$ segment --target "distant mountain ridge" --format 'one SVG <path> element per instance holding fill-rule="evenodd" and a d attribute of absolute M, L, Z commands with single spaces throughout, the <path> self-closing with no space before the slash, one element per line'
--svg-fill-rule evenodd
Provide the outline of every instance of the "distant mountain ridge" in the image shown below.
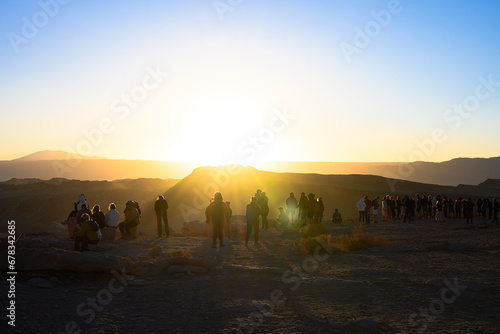
<path fill-rule="evenodd" d="M 65 160 L 68 156 L 68 152 L 57 150 L 44 150 L 27 155 L 13 160 L 14 161 L 27 161 L 48 160 Z M 107 159 L 102 157 L 93 156 L 77 155 L 82 159 Z"/>
<path fill-rule="evenodd" d="M 0 181 L 4 181 L 14 178 L 33 178 L 48 179 L 60 177 L 71 179 L 90 180 L 113 180 L 129 178 L 169 178 L 180 179 L 190 174 L 193 169 L 200 166 L 196 163 L 112 159 L 94 157 L 83 157 L 78 161 L 65 159 L 73 156 L 63 151 L 41 151 L 16 159 L 8 161 L 0 161 Z M 477 185 L 488 179 L 500 179 L 500 156 L 491 158 L 458 158 L 443 162 L 423 162 L 403 163 L 393 162 L 379 163 L 317 162 L 277 162 L 259 163 L 254 166 L 261 170 L 279 172 L 348 175 L 352 174 L 367 175 L 376 175 L 393 179 L 441 185 Z"/>

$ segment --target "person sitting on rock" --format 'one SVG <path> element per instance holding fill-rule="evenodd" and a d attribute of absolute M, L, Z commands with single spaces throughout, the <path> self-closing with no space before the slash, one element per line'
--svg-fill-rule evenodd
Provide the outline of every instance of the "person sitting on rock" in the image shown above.
<path fill-rule="evenodd" d="M 122 237 L 120 238 L 125 239 L 132 236 L 131 233 L 131 228 L 137 226 L 140 222 L 139 213 L 135 206 L 133 201 L 128 201 L 126 204 L 126 208 L 124 212 L 125 216 L 125 220 L 123 222 L 119 223 L 119 227 Z"/>
<path fill-rule="evenodd" d="M 100 229 L 101 228 L 102 229 L 106 227 L 105 217 L 104 213 L 100 210 L 100 205 L 95 205 L 92 210 L 92 220 L 98 223 Z"/>
<path fill-rule="evenodd" d="M 76 216 L 77 220 L 77 222 L 79 222 L 83 214 L 88 214 L 90 218 L 92 215 L 92 213 L 90 209 L 89 210 L 86 204 L 82 204 L 81 207 L 81 209 L 79 209 Z"/>
<path fill-rule="evenodd" d="M 84 212 L 80 219 L 80 226 L 79 230 L 75 234 L 75 240 L 74 251 L 88 251 L 88 244 L 92 244 L 94 245 L 98 243 L 100 239 L 99 228 L 98 224 L 94 221 L 90 220 L 90 216 Z"/>
<path fill-rule="evenodd" d="M 342 223 L 342 219 L 341 214 L 338 210 L 337 208 L 336 208 L 332 216 L 332 223 L 336 224 L 340 224 Z"/>

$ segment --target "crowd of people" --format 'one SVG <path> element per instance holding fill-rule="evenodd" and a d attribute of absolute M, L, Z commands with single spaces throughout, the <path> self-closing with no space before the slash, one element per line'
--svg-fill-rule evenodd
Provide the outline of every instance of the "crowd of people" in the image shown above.
<path fill-rule="evenodd" d="M 356 203 L 359 213 L 359 222 L 369 224 L 372 216 L 375 222 L 379 219 L 386 221 L 392 221 L 401 220 L 404 222 L 409 222 L 421 219 L 433 219 L 439 222 L 445 222 L 447 218 L 465 219 L 467 224 L 473 224 L 474 218 L 485 220 L 489 220 L 493 223 L 498 224 L 498 218 L 499 204 L 496 198 L 480 198 L 475 202 L 470 198 L 465 198 L 459 197 L 454 199 L 439 195 L 423 195 L 417 194 L 414 196 L 394 196 L 386 195 L 382 199 L 378 196 L 371 200 L 366 196 Z M 379 205 L 382 211 L 379 213 Z"/>
<path fill-rule="evenodd" d="M 125 239 L 134 237 L 134 231 L 140 223 L 141 215 L 141 208 L 138 202 L 130 200 L 125 205 L 125 209 L 123 212 L 124 220 L 120 222 L 120 214 L 116 209 L 115 203 L 109 203 L 107 213 L 102 212 L 99 204 L 94 205 L 91 210 L 84 193 L 78 196 L 78 202 L 74 202 L 74 207 L 65 222 L 68 226 L 69 237 L 75 240 L 74 251 L 88 251 L 88 245 L 96 245 L 100 240 L 110 241 L 115 240 L 116 234 L 116 229 L 120 230 L 121 238 Z M 166 213 L 168 205 L 161 195 L 156 201 L 161 203 L 155 206 L 155 211 L 157 211 L 159 236 L 161 236 L 161 230 L 160 219 L 164 218 L 166 234 L 168 237 L 168 221 Z M 159 200 L 163 199 L 164 203 Z"/>
<path fill-rule="evenodd" d="M 395 221 L 410 222 L 420 219 L 432 219 L 442 223 L 448 218 L 465 219 L 467 224 L 473 224 L 474 218 L 488 220 L 498 225 L 499 204 L 496 198 L 479 198 L 475 202 L 470 198 L 459 197 L 455 199 L 439 196 L 417 194 L 414 196 L 376 196 L 372 199 L 362 196 L 355 205 L 358 210 L 358 222 L 366 224 L 381 221 Z M 98 203 L 91 209 L 84 195 L 80 194 L 67 220 L 69 234 L 75 241 L 75 251 L 87 251 L 89 244 L 96 244 L 101 240 L 115 240 L 117 228 L 123 239 L 135 237 L 137 228 L 141 219 L 141 209 L 138 202 L 130 200 L 125 205 L 124 218 L 120 223 L 120 215 L 114 203 L 108 204 L 108 210 L 105 214 Z M 292 227 L 299 228 L 309 224 L 322 224 L 325 208 L 322 197 L 317 197 L 312 193 L 301 192 L 299 200 L 291 191 L 285 202 L 286 212 L 283 207 L 279 207 L 278 218 L 270 220 L 278 230 L 282 227 Z M 229 225 L 232 215 L 229 201 L 224 201 L 222 194 L 216 191 L 205 211 L 206 223 L 212 227 L 212 247 L 216 247 L 219 239 L 219 246 L 224 247 L 224 237 L 230 238 Z M 259 245 L 259 229 L 269 230 L 269 199 L 264 191 L 258 189 L 247 205 L 245 214 L 247 225 L 245 240 L 245 246 L 253 234 L 254 245 Z M 155 200 L 154 209 L 156 214 L 158 237 L 162 236 L 164 230 L 167 238 L 170 234 L 167 211 L 169 206 L 165 198 L 161 195 Z M 342 215 L 336 207 L 330 222 L 337 224 L 342 223 Z"/>

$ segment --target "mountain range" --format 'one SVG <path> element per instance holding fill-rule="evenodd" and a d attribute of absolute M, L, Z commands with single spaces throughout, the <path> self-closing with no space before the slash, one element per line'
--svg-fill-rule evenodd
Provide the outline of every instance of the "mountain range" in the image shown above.
<path fill-rule="evenodd" d="M 84 180 L 110 180 L 144 178 L 181 179 L 190 174 L 199 164 L 192 162 L 172 162 L 141 160 L 107 159 L 100 157 L 89 157 L 77 155 L 61 151 L 41 151 L 14 160 L 0 161 L 0 181 L 6 181 L 12 178 L 34 178 L 45 179 L 60 178 Z M 491 158 L 459 158 L 439 163 L 425 162 L 400 163 L 396 162 L 359 163 L 337 162 L 273 162 L 256 164 L 257 169 L 277 172 L 331 174 L 351 174 L 374 175 L 390 178 L 432 184 L 456 186 L 461 184 L 476 185 L 488 179 L 500 179 L 500 156 Z"/>

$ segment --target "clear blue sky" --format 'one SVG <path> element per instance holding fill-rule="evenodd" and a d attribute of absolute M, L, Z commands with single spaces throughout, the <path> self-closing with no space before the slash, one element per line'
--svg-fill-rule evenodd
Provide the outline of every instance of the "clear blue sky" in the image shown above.
<path fill-rule="evenodd" d="M 201 164 L 235 162 L 246 164 L 272 160 L 303 161 L 395 161 L 418 160 L 441 161 L 459 157 L 487 157 L 500 155 L 500 38 L 500 1 L 347 1 L 263 1 L 259 0 L 139 1 L 70 1 L 61 5 L 56 0 L 38 1 L 2 1 L 0 5 L 0 76 L 2 123 L 0 159 L 7 160 L 41 150 L 63 150 L 112 158 L 197 161 Z"/>

